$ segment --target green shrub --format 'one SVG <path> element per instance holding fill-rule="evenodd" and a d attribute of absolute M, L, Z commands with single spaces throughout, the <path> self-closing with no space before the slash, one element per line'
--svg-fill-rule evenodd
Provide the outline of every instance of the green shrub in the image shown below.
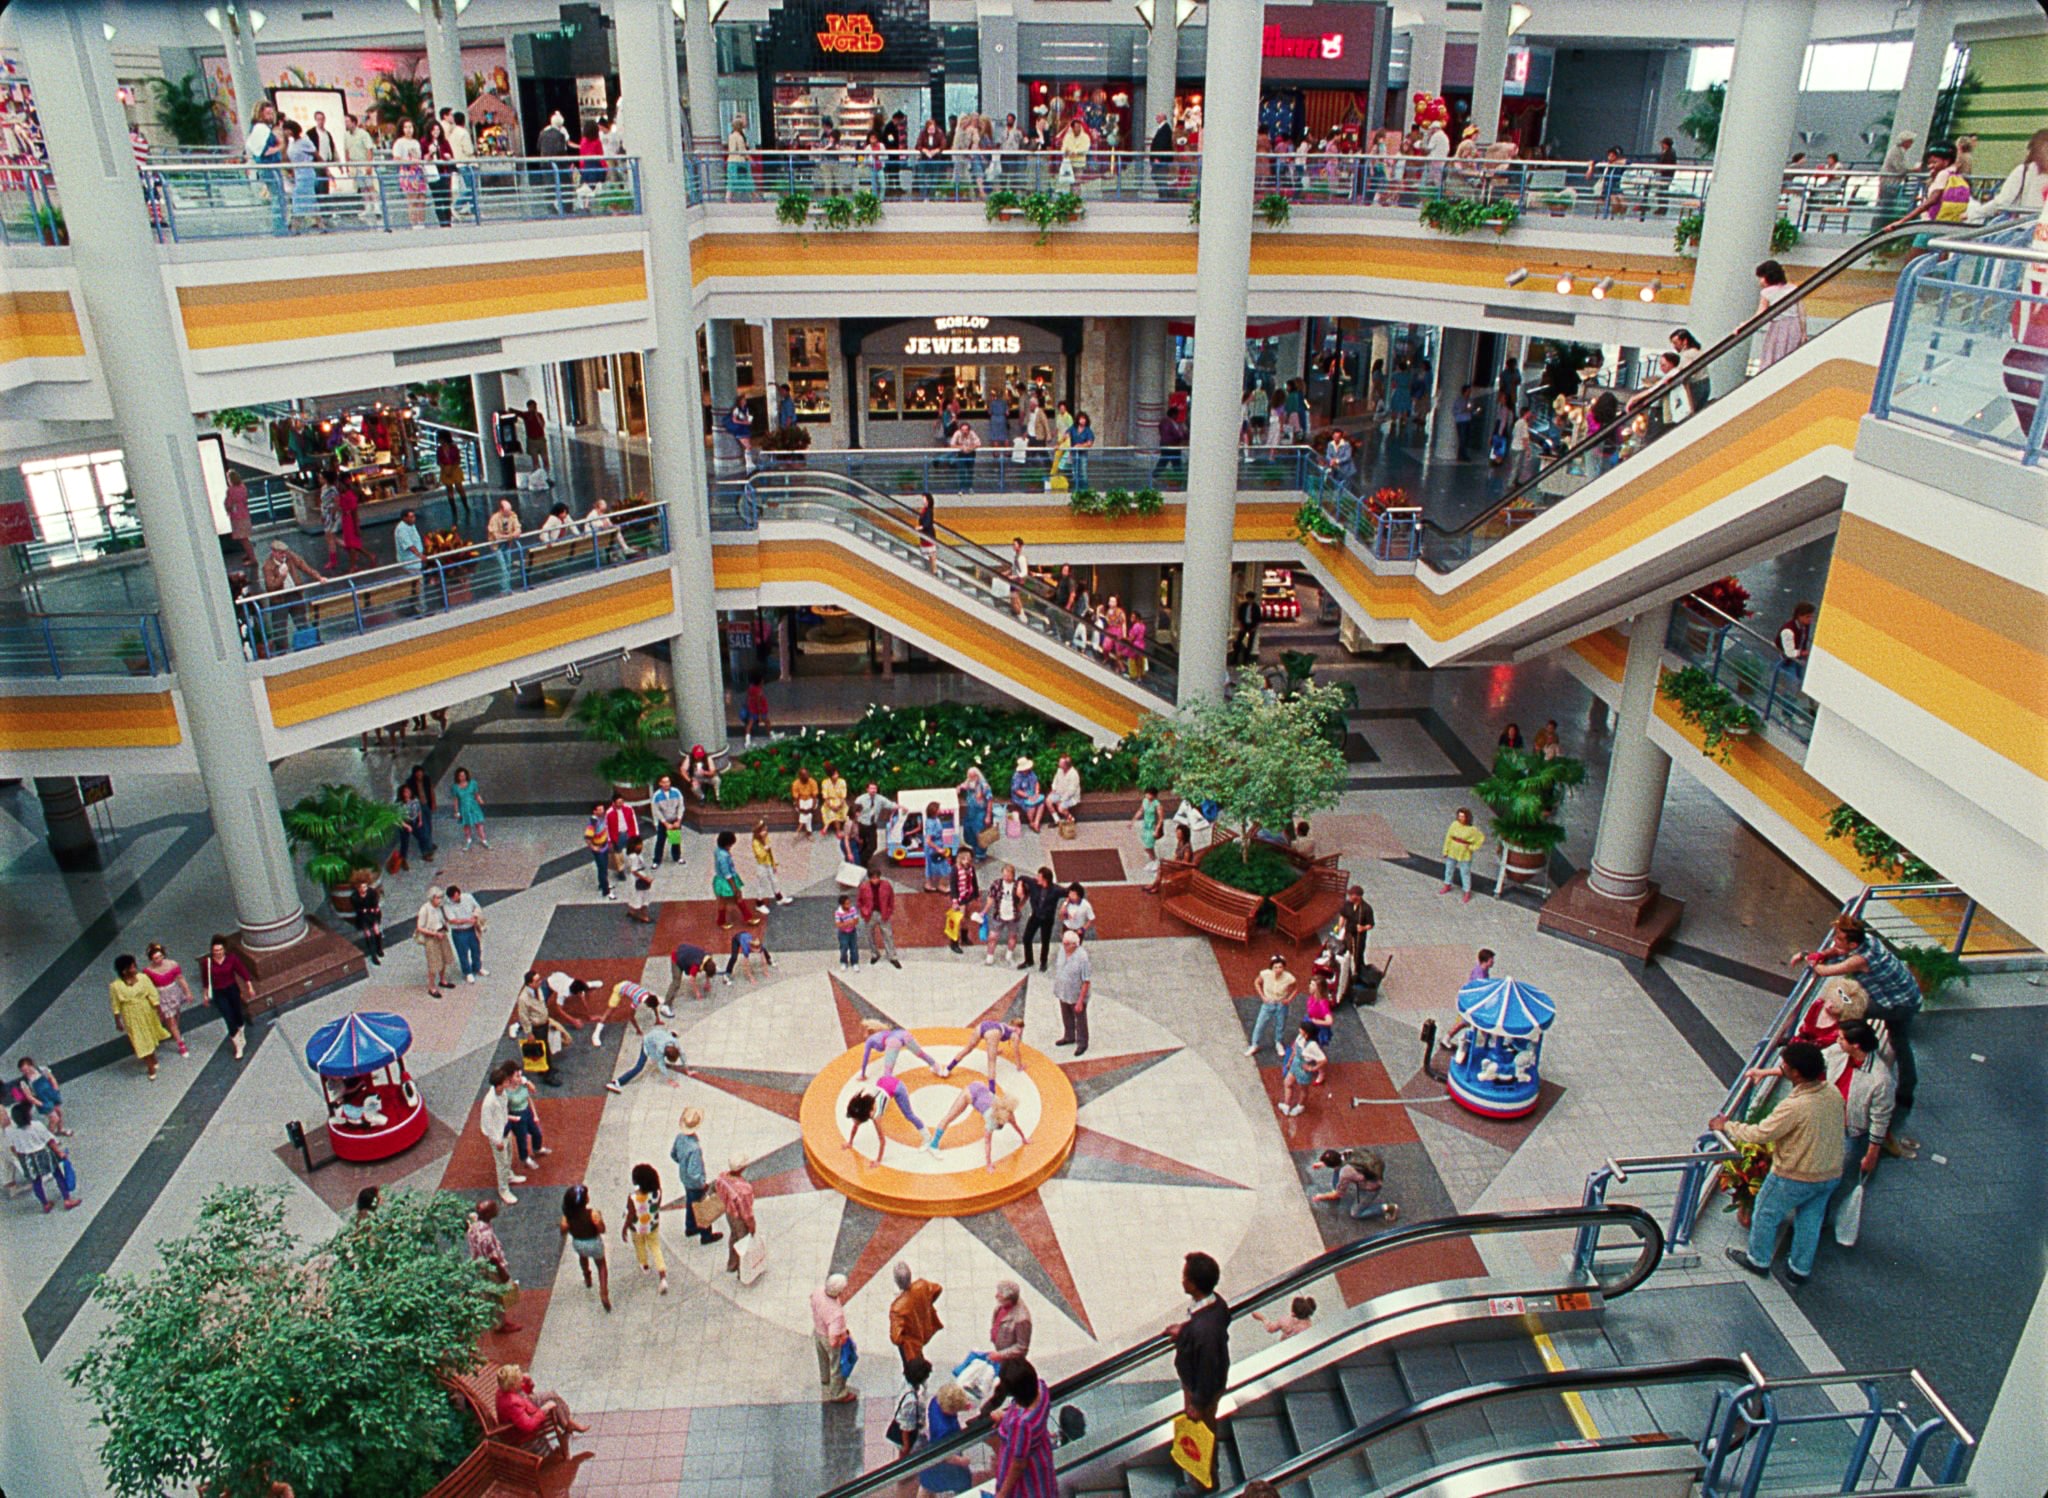
<path fill-rule="evenodd" d="M 1831 840 L 1847 838 L 1852 844 L 1874 884 L 1922 884 L 1944 882 L 1940 873 L 1846 803 L 1839 803 L 1831 811 L 1825 825 L 1825 835 Z"/>
<path fill-rule="evenodd" d="M 1959 956 L 1943 946 L 1928 944 L 1895 947 L 1898 956 L 1913 974 L 1926 1000 L 1935 1001 L 1950 983 L 1959 981 L 1967 985 L 1972 975 Z"/>
<path fill-rule="evenodd" d="M 1500 748 L 1491 774 L 1474 787 L 1474 793 L 1493 813 L 1492 832 L 1506 844 L 1548 853 L 1566 840 L 1566 829 L 1553 819 L 1565 798 L 1586 779 L 1584 763 L 1562 755 L 1551 760 L 1529 749 Z"/>
<path fill-rule="evenodd" d="M 1283 193 L 1274 192 L 1262 196 L 1255 206 L 1258 217 L 1270 228 L 1285 229 L 1291 216 L 1291 202 Z"/>
<path fill-rule="evenodd" d="M 778 196 L 775 213 L 776 222 L 791 227 L 803 227 L 807 222 L 812 204 L 812 199 L 809 193 L 797 190 L 783 192 Z"/>
<path fill-rule="evenodd" d="M 1480 227 L 1498 224 L 1504 229 L 1514 224 L 1520 217 L 1520 207 L 1512 201 L 1482 202 L 1477 200 L 1433 197 L 1422 202 L 1419 212 L 1419 222 L 1447 235 L 1462 235 Z"/>
<path fill-rule="evenodd" d="M 1755 711 L 1742 704 L 1701 667 L 1688 666 L 1664 676 L 1659 685 L 1660 694 L 1673 703 L 1682 718 L 1702 731 L 1702 753 L 1725 764 L 1729 757 L 1727 739 L 1753 731 L 1761 722 Z"/>
<path fill-rule="evenodd" d="M 1697 252 L 1705 218 L 1702 211 L 1695 210 L 1680 216 L 1674 226 L 1674 246 L 1680 253 Z M 1780 215 L 1774 224 L 1769 248 L 1773 255 L 1783 254 L 1798 245 L 1802 238 L 1801 231 L 1790 218 Z"/>
<path fill-rule="evenodd" d="M 1286 890 L 1302 877 L 1301 870 L 1274 846 L 1254 837 L 1241 851 L 1232 843 L 1205 852 L 1199 863 L 1200 872 L 1220 883 L 1249 894 L 1271 896 Z"/>
<path fill-rule="evenodd" d="M 1137 492 L 1134 498 L 1135 513 L 1142 516 L 1151 516 L 1159 514 L 1162 510 L 1165 502 L 1164 495 L 1156 489 L 1147 488 Z"/>
<path fill-rule="evenodd" d="M 1315 499 L 1304 499 L 1294 515 L 1294 537 L 1305 543 L 1311 540 L 1340 541 L 1344 533 L 1338 523 L 1326 514 Z"/>

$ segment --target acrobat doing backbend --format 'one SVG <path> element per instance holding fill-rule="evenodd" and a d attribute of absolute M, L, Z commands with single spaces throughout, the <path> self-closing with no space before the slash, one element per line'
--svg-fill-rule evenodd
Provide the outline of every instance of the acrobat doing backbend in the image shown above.
<path fill-rule="evenodd" d="M 947 1128 L 972 1106 L 981 1116 L 984 1129 L 985 1161 L 988 1170 L 994 1172 L 993 1148 L 996 1135 L 1005 1127 L 1015 1128 L 1020 1140 L 1020 1148 L 1029 1144 L 1029 1138 L 1016 1119 L 1016 1101 L 992 1083 L 976 1079 L 969 1082 L 956 1098 L 950 1110 L 932 1134 L 927 1147 L 936 1152 Z"/>
<path fill-rule="evenodd" d="M 848 1098 L 844 1111 L 852 1126 L 842 1148 L 853 1151 L 861 1125 L 871 1123 L 875 1129 L 878 1140 L 874 1163 L 880 1166 L 886 1147 L 886 1138 L 882 1126 L 883 1119 L 892 1101 L 908 1123 L 917 1130 L 921 1141 L 928 1139 L 933 1131 L 919 1119 L 911 1105 L 908 1090 L 904 1083 L 886 1070 L 877 1080 L 874 1089 L 861 1089 Z"/>
<path fill-rule="evenodd" d="M 1015 1065 L 1019 1071 L 1023 1071 L 1022 1050 L 1023 1020 L 1012 1021 L 984 1020 L 976 1027 L 976 1037 L 939 1071 L 939 1076 L 947 1076 L 976 1050 L 985 1046 L 987 1050 L 989 1079 L 995 1080 L 999 1055 L 1004 1044 L 1013 1045 Z"/>
<path fill-rule="evenodd" d="M 891 1027 L 879 1021 L 867 1020 L 862 1022 L 866 1033 L 862 1049 L 860 1078 L 865 1081 L 874 1052 L 882 1052 L 882 1076 L 893 1078 L 902 1050 L 909 1049 L 937 1074 L 944 1075 L 938 1062 L 925 1050 L 908 1030 Z"/>

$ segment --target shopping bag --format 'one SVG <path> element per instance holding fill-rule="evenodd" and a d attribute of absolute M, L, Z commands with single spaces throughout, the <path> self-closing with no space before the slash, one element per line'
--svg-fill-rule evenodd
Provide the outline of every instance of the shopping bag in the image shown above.
<path fill-rule="evenodd" d="M 1860 1222 L 1866 1185 L 1860 1178 L 1843 1203 L 1837 1214 L 1834 1229 L 1835 1241 L 1842 1247 L 1852 1247 L 1856 1244 L 1860 1231 Z"/>
<path fill-rule="evenodd" d="M 1019 811 L 1013 810 L 1008 815 L 1005 825 L 1005 835 L 1011 839 L 1020 839 L 1023 834 L 1023 820 Z"/>
<path fill-rule="evenodd" d="M 682 846 L 683 828 L 679 825 L 668 827 L 667 832 L 668 843 L 671 848 L 678 849 Z"/>
<path fill-rule="evenodd" d="M 738 1276 L 742 1285 L 750 1285 L 758 1279 L 767 1266 L 767 1251 L 758 1231 L 743 1238 L 734 1248 L 739 1260 Z"/>
<path fill-rule="evenodd" d="M 1215 1431 L 1205 1423 L 1182 1412 L 1174 1418 L 1172 1455 L 1176 1464 L 1188 1473 L 1198 1484 L 1206 1487 L 1214 1485 Z"/>
<path fill-rule="evenodd" d="M 956 907 L 946 912 L 943 925 L 945 938 L 950 942 L 958 942 L 963 926 L 963 912 Z"/>
<path fill-rule="evenodd" d="M 993 1393 L 997 1382 L 997 1370 L 987 1353 L 976 1351 L 969 1354 L 953 1368 L 954 1381 L 978 1402 L 985 1400 Z"/>
<path fill-rule="evenodd" d="M 694 1225 L 699 1229 L 708 1230 L 725 1216 L 725 1207 L 720 1199 L 714 1194 L 701 1198 L 691 1205 L 691 1214 Z"/>
<path fill-rule="evenodd" d="M 859 864 L 849 861 L 841 860 L 835 876 L 835 883 L 844 888 L 857 888 L 866 878 L 865 872 Z"/>
<path fill-rule="evenodd" d="M 857 1365 L 859 1354 L 854 1340 L 850 1335 L 840 1344 L 837 1362 L 837 1373 L 842 1380 L 849 1378 Z"/>
<path fill-rule="evenodd" d="M 984 850 L 992 846 L 1001 838 L 1001 830 L 994 826 L 988 826 L 981 829 L 977 838 L 978 845 Z"/>

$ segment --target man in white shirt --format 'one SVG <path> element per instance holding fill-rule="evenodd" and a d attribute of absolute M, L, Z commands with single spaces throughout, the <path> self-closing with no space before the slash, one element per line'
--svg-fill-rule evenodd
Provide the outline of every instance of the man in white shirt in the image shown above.
<path fill-rule="evenodd" d="M 655 824 L 655 844 L 652 862 L 654 867 L 659 868 L 664 856 L 664 851 L 670 847 L 672 834 L 679 834 L 683 825 L 685 797 L 674 785 L 671 776 L 662 775 L 651 797 L 651 807 Z M 675 867 L 680 868 L 684 862 L 678 835 L 673 845 Z"/>
<path fill-rule="evenodd" d="M 489 977 L 489 971 L 482 967 L 480 937 L 488 922 L 475 898 L 456 885 L 448 886 L 443 912 L 465 982 L 473 985 L 479 977 Z"/>
<path fill-rule="evenodd" d="M 446 133 L 454 159 L 458 164 L 454 170 L 457 183 L 455 205 L 459 210 L 465 200 L 475 205 L 478 194 L 477 170 L 470 164 L 477 158 L 473 137 L 466 124 L 466 114 L 460 110 L 453 110 L 449 116 Z"/>
<path fill-rule="evenodd" d="M 526 1178 L 511 1171 L 511 1141 L 506 1132 L 509 1115 L 503 1091 L 520 1072 L 517 1063 L 506 1061 L 493 1070 L 489 1087 L 482 1100 L 479 1113 L 479 1129 L 491 1149 L 499 1200 L 508 1205 L 516 1205 L 518 1199 L 509 1189 L 513 1183 L 524 1183 Z"/>
<path fill-rule="evenodd" d="M 315 179 L 316 196 L 325 199 L 332 189 L 332 175 L 331 164 L 341 160 L 340 147 L 333 132 L 328 126 L 324 111 L 315 111 L 313 127 L 307 134 L 313 146 L 315 161 L 323 164 Z"/>
<path fill-rule="evenodd" d="M 257 106 L 245 143 L 247 158 L 257 169 L 257 176 L 272 199 L 276 233 L 283 234 L 286 228 L 286 198 L 284 177 L 281 165 L 283 158 L 283 139 L 278 129 L 275 109 L 267 100 Z"/>
<path fill-rule="evenodd" d="M 1048 805 L 1057 821 L 1068 824 L 1072 823 L 1082 792 L 1080 776 L 1069 755 L 1061 755 L 1051 783 Z"/>

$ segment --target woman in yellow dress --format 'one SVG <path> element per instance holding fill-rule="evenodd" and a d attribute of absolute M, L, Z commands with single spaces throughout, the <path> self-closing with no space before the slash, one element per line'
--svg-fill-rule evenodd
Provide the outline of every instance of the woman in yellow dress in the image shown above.
<path fill-rule="evenodd" d="M 848 784 L 833 763 L 827 762 L 825 766 L 825 777 L 820 784 L 822 825 L 829 830 L 848 817 Z"/>
<path fill-rule="evenodd" d="M 157 1079 L 157 1047 L 171 1037 L 159 1014 L 160 995 L 155 983 L 138 969 L 137 960 L 131 955 L 121 955 L 115 962 L 116 977 L 110 984 L 112 1008 L 118 1030 L 126 1035 L 137 1057 L 144 1062 L 149 1080 Z"/>

